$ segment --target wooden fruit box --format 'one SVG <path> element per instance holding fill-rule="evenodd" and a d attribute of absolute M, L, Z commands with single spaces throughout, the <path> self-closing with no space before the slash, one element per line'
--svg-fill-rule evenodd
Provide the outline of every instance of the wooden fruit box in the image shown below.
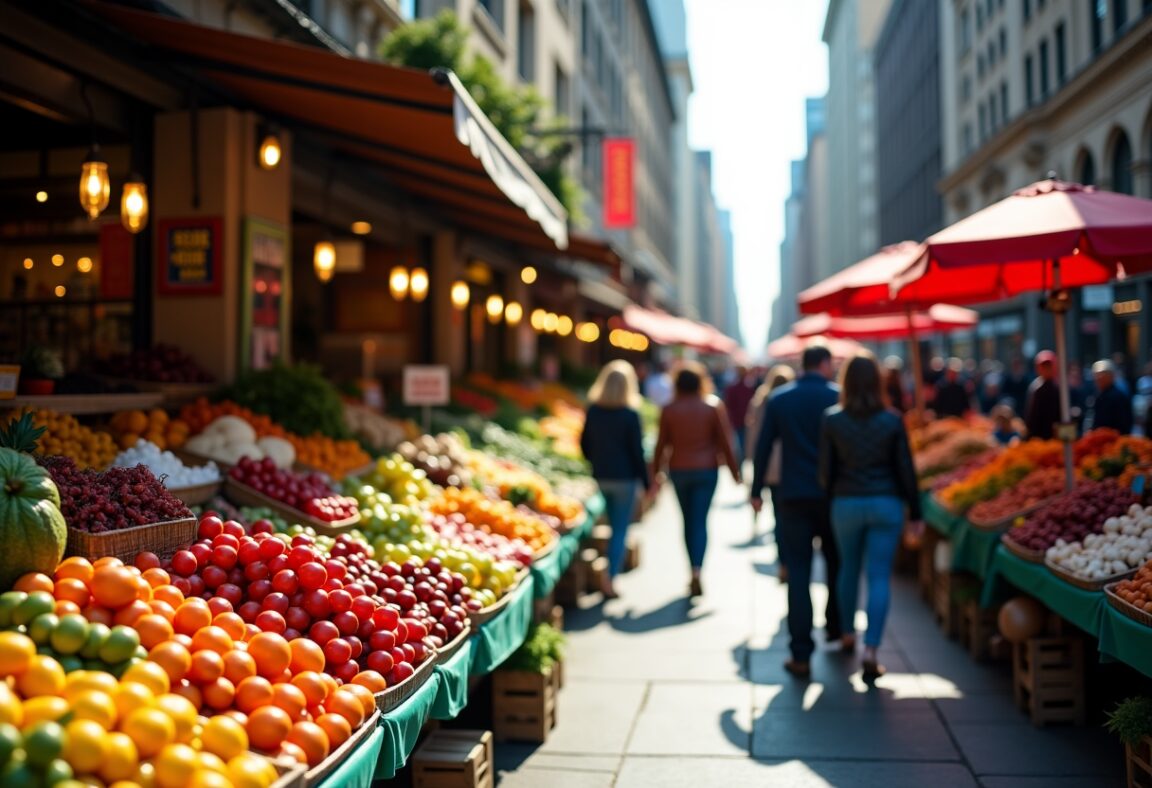
<path fill-rule="evenodd" d="M 1010 533 L 1006 533 L 1000 537 L 1002 545 L 1011 553 L 1021 559 L 1033 563 L 1045 563 L 1046 551 L 1039 551 L 1028 548 L 1019 544 L 1010 538 Z"/>
<path fill-rule="evenodd" d="M 136 555 L 141 552 L 151 552 L 161 557 L 171 557 L 176 551 L 193 543 L 196 539 L 198 524 L 194 516 L 177 520 L 148 524 L 130 528 L 94 533 L 68 527 L 65 556 L 79 556 L 91 561 L 107 556 L 116 557 L 128 564 L 132 563 Z"/>
<path fill-rule="evenodd" d="M 1127 767 L 1127 788 L 1152 788 L 1152 737 L 1144 736 L 1136 746 L 1125 743 L 1125 751 Z"/>
<path fill-rule="evenodd" d="M 1059 495 L 1046 498 L 1006 516 L 990 520 L 982 520 L 969 516 L 967 521 L 976 529 L 982 531 L 1003 531 L 1011 527 L 1018 518 L 1027 517 L 1051 503 Z"/>
<path fill-rule="evenodd" d="M 493 604 L 478 611 L 469 611 L 469 621 L 472 630 L 476 630 L 500 613 L 509 603 L 513 595 L 528 574 L 528 569 L 521 569 L 518 573 L 515 583 L 505 591 L 504 595 Z"/>
<path fill-rule="evenodd" d="M 304 785 L 310 788 L 323 782 L 348 756 L 371 736 L 379 724 L 381 713 L 377 710 L 342 744 L 330 753 L 328 757 L 319 764 L 307 771 L 304 776 Z"/>
<path fill-rule="evenodd" d="M 1125 616 L 1145 626 L 1152 627 L 1152 614 L 1132 604 L 1119 596 L 1116 590 L 1119 582 L 1106 584 L 1104 589 L 1107 600 L 1112 607 Z"/>
<path fill-rule="evenodd" d="M 1054 722 L 1070 722 L 1077 725 L 1084 725 L 1086 710 L 1084 686 L 1084 640 L 1076 635 L 1054 637 L 1034 637 L 1023 643 L 1013 643 L 1013 673 L 1014 695 L 1017 705 L 1028 713 L 1033 724 L 1039 726 Z"/>
<path fill-rule="evenodd" d="M 235 504 L 243 506 L 264 507 L 272 510 L 291 524 L 299 524 L 312 527 L 318 534 L 335 536 L 350 530 L 360 522 L 360 513 L 340 521 L 328 522 L 307 514 L 254 489 L 248 485 L 228 476 L 224 484 L 224 492 L 226 497 Z"/>
<path fill-rule="evenodd" d="M 414 755 L 412 761 L 412 788 L 492 788 L 494 784 L 494 757 L 493 736 L 490 731 L 474 730 L 440 730 L 431 733 Z"/>
<path fill-rule="evenodd" d="M 493 673 L 493 725 L 496 741 L 514 740 L 543 743 L 556 723 L 556 689 L 551 667 L 541 673 L 522 671 L 498 670 Z"/>
<path fill-rule="evenodd" d="M 305 767 L 293 761 L 285 759 L 274 759 L 269 759 L 279 775 L 276 781 L 272 783 L 271 788 L 305 788 Z"/>

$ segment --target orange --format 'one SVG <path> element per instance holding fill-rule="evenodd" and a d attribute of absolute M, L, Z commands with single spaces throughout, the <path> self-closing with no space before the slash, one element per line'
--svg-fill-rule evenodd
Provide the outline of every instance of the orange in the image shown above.
<path fill-rule="evenodd" d="M 242 641 L 246 632 L 246 628 L 244 620 L 237 613 L 231 612 L 224 612 L 216 615 L 213 619 L 212 624 L 222 630 L 234 641 Z"/>
<path fill-rule="evenodd" d="M 28 661 L 25 668 L 16 678 L 16 689 L 23 698 L 33 698 L 43 696 L 58 696 L 63 692 L 65 685 L 65 673 L 61 664 L 51 657 L 35 654 Z"/>
<path fill-rule="evenodd" d="M 208 650 L 222 655 L 233 649 L 233 639 L 223 628 L 211 624 L 199 630 L 192 635 L 192 651 Z"/>
<path fill-rule="evenodd" d="M 278 754 L 279 758 L 294 761 L 304 766 L 308 766 L 307 755 L 303 749 L 293 743 L 285 741 L 280 747 Z"/>
<path fill-rule="evenodd" d="M 165 585 L 157 587 L 153 591 L 153 601 L 161 601 L 166 603 L 175 610 L 186 600 L 183 594 L 177 587 L 170 585 Z"/>
<path fill-rule="evenodd" d="M 173 626 L 165 616 L 155 613 L 151 613 L 140 616 L 131 626 L 138 632 L 142 646 L 149 650 L 171 639 L 174 634 Z"/>
<path fill-rule="evenodd" d="M 325 713 L 316 718 L 316 723 L 327 735 L 331 748 L 335 749 L 344 743 L 351 736 L 352 730 L 349 722 L 342 716 L 332 713 Z"/>
<path fill-rule="evenodd" d="M 358 696 L 342 687 L 332 694 L 326 701 L 324 705 L 325 712 L 338 714 L 346 719 L 354 730 L 364 722 L 367 711 Z"/>
<path fill-rule="evenodd" d="M 135 774 L 138 766 L 139 754 L 133 740 L 123 732 L 113 732 L 106 735 L 104 742 L 105 755 L 102 763 L 96 774 L 106 783 L 110 784 L 120 780 L 130 780 Z"/>
<path fill-rule="evenodd" d="M 226 716 L 236 721 L 246 728 L 248 721 L 248 716 L 244 713 L 236 709 L 230 709 L 223 712 L 221 716 Z"/>
<path fill-rule="evenodd" d="M 302 691 L 309 706 L 314 706 L 322 704 L 328 695 L 328 686 L 316 672 L 307 671 L 298 674 L 292 678 L 291 684 Z"/>
<path fill-rule="evenodd" d="M 15 676 L 24 672 L 31 664 L 36 654 L 36 647 L 34 642 L 24 635 L 16 632 L 6 631 L 0 633 L 0 676 Z"/>
<path fill-rule="evenodd" d="M 97 723 L 103 730 L 111 730 L 115 725 L 117 718 L 117 709 L 112 695 L 104 691 L 89 688 L 68 698 L 73 718 L 77 720 L 87 720 Z"/>
<path fill-rule="evenodd" d="M 249 745 L 248 735 L 244 727 L 235 720 L 225 716 L 217 716 L 212 718 L 204 725 L 200 736 L 203 750 L 213 754 L 227 761 L 246 752 Z"/>
<path fill-rule="evenodd" d="M 146 602 L 150 601 L 152 597 L 152 585 L 142 575 L 139 569 L 132 567 L 127 568 L 132 573 L 134 586 L 136 590 L 136 599 Z"/>
<path fill-rule="evenodd" d="M 91 583 L 91 593 L 96 603 L 101 606 L 116 609 L 128 604 L 137 598 L 136 579 L 127 567 L 109 563 L 101 564 L 105 559 L 99 559 L 96 563 L 96 568 Z"/>
<path fill-rule="evenodd" d="M 175 741 L 185 743 L 192 739 L 198 716 L 198 707 L 194 706 L 190 700 L 180 694 L 169 693 L 157 698 L 157 707 L 166 713 L 173 721 L 175 728 Z"/>
<path fill-rule="evenodd" d="M 175 630 L 179 633 L 191 636 L 201 629 L 211 625 L 212 615 L 207 603 L 203 599 L 193 598 L 185 600 L 177 609 L 173 622 Z"/>
<path fill-rule="evenodd" d="M 274 684 L 272 703 L 287 712 L 293 721 L 300 720 L 308 704 L 307 698 L 300 688 L 292 684 Z"/>
<path fill-rule="evenodd" d="M 155 704 L 155 695 L 144 685 L 133 682 L 119 684 L 115 690 L 111 693 L 120 719 L 124 721 L 133 713 L 140 710 L 152 708 Z"/>
<path fill-rule="evenodd" d="M 184 743 L 166 745 L 155 759 L 154 764 L 157 781 L 160 788 L 182 788 L 189 782 L 191 777 L 198 768 L 199 762 L 198 753 L 190 746 Z"/>
<path fill-rule="evenodd" d="M 168 603 L 159 599 L 153 598 L 148 604 L 152 612 L 162 616 L 171 623 L 175 616 L 175 609 Z"/>
<path fill-rule="evenodd" d="M 180 681 L 185 677 L 191 665 L 192 660 L 191 655 L 187 648 L 175 641 L 167 641 L 157 645 L 150 649 L 148 659 L 164 668 L 172 682 Z"/>
<path fill-rule="evenodd" d="M 20 577 L 13 586 L 12 590 L 30 593 L 37 591 L 44 591 L 49 593 L 53 593 L 55 584 L 50 576 L 37 572 L 29 572 Z"/>
<path fill-rule="evenodd" d="M 22 727 L 26 729 L 40 722 L 50 721 L 61 722 L 70 711 L 70 706 L 67 700 L 58 696 L 40 696 L 23 701 L 22 710 Z"/>
<path fill-rule="evenodd" d="M 53 612 L 59 617 L 70 614 L 74 614 L 83 615 L 82 608 L 73 602 L 68 600 L 58 600 L 55 605 Z"/>
<path fill-rule="evenodd" d="M 92 720 L 75 719 L 66 726 L 66 743 L 62 755 L 79 775 L 93 773 L 105 759 L 105 729 Z"/>
<path fill-rule="evenodd" d="M 175 722 L 160 708 L 141 708 L 132 712 L 121 721 L 120 728 L 134 743 L 140 756 L 148 759 L 157 754 L 166 746 L 174 742 L 176 737 Z"/>
<path fill-rule="evenodd" d="M 179 695 L 187 700 L 198 710 L 204 705 L 202 693 L 198 687 L 188 682 L 184 682 L 173 687 L 171 694 Z"/>
<path fill-rule="evenodd" d="M 241 711 L 250 715 L 257 708 L 271 704 L 273 699 L 273 685 L 266 679 L 257 675 L 241 680 L 236 688 L 235 706 Z"/>
<path fill-rule="evenodd" d="M 102 671 L 78 670 L 68 674 L 66 678 L 66 686 L 63 696 L 71 702 L 76 695 L 89 690 L 98 690 L 109 694 L 115 690 L 119 682 L 115 677 Z"/>
<path fill-rule="evenodd" d="M 285 740 L 292 729 L 292 720 L 286 712 L 277 706 L 268 705 L 260 707 L 249 713 L 247 731 L 251 746 L 260 749 L 272 751 L 277 749 Z"/>
<path fill-rule="evenodd" d="M 223 654 L 224 666 L 224 677 L 236 685 L 247 677 L 257 676 L 256 661 L 245 651 L 234 649 Z"/>
<path fill-rule="evenodd" d="M 327 691 L 326 695 L 330 695 L 334 691 L 339 688 L 340 684 L 336 679 L 336 678 L 326 673 L 319 673 L 320 678 L 327 685 Z"/>
<path fill-rule="evenodd" d="M 358 698 L 361 704 L 365 717 L 370 716 L 376 705 L 373 693 L 361 685 L 353 683 L 349 683 L 340 687 L 341 690 L 351 694 Z"/>
<path fill-rule="evenodd" d="M 352 683 L 364 686 L 375 694 L 384 691 L 387 687 L 387 683 L 385 679 L 379 672 L 371 670 L 360 671 L 353 679 Z"/>
<path fill-rule="evenodd" d="M 94 571 L 92 564 L 86 559 L 78 556 L 65 558 L 57 567 L 54 573 L 55 579 L 72 578 L 79 579 L 87 584 L 92 578 Z"/>
<path fill-rule="evenodd" d="M 292 653 L 288 642 L 280 635 L 273 633 L 263 632 L 248 640 L 248 652 L 255 660 L 259 675 L 271 678 L 276 676 L 288 669 L 292 659 Z"/>
<path fill-rule="evenodd" d="M 91 597 L 88 587 L 83 580 L 77 578 L 63 577 L 55 581 L 53 594 L 58 601 L 71 601 L 81 608 L 85 607 L 90 603 Z"/>
<path fill-rule="evenodd" d="M 112 611 L 106 608 L 94 604 L 86 607 L 81 612 L 90 623 L 100 623 L 108 626 L 112 626 L 114 616 Z"/>
<path fill-rule="evenodd" d="M 201 686 L 204 705 L 217 711 L 223 711 L 231 707 L 234 701 L 236 693 L 235 685 L 230 681 L 222 676 L 214 681 Z"/>
<path fill-rule="evenodd" d="M 287 741 L 298 746 L 304 751 L 310 766 L 316 766 L 329 755 L 329 741 L 324 729 L 315 723 L 307 721 L 300 721 L 295 724 L 287 737 Z"/>
<path fill-rule="evenodd" d="M 153 590 L 153 595 L 155 595 L 155 589 L 159 587 L 169 585 L 172 580 L 168 572 L 158 567 L 154 567 L 145 570 L 141 575 L 149 584 Z"/>
<path fill-rule="evenodd" d="M 304 638 L 298 638 L 290 641 L 291 658 L 290 667 L 293 673 L 305 671 L 323 672 L 325 665 L 325 657 L 322 647 L 315 642 Z"/>
<path fill-rule="evenodd" d="M 132 665 L 126 670 L 122 677 L 121 682 L 134 682 L 146 686 L 153 694 L 158 696 L 169 692 L 171 684 L 170 676 L 162 666 L 154 662 L 145 660 Z"/>
<path fill-rule="evenodd" d="M 186 677 L 193 683 L 200 685 L 211 683 L 223 675 L 224 667 L 223 659 L 219 653 L 205 648 L 191 653 L 191 663 Z"/>
<path fill-rule="evenodd" d="M 152 613 L 152 609 L 148 602 L 136 599 L 117 610 L 113 617 L 113 623 L 117 625 L 123 625 L 133 627 L 141 617 Z"/>

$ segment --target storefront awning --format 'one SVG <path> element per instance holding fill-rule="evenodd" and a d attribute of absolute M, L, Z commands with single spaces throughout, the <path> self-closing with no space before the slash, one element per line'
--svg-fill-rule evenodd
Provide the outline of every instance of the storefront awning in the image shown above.
<path fill-rule="evenodd" d="M 386 165 L 391 179 L 409 193 L 442 204 L 452 212 L 476 218 L 490 235 L 503 236 L 515 233 L 543 242 L 542 233 L 556 249 L 568 249 L 567 214 L 560 203 L 482 112 L 452 72 L 431 73 L 345 57 L 315 48 L 242 35 L 104 3 L 90 3 L 85 5 L 129 35 L 157 50 L 167 61 L 190 64 L 216 85 L 246 104 L 287 122 L 334 137 L 340 149 Z"/>
<path fill-rule="evenodd" d="M 675 316 L 664 312 L 633 305 L 624 308 L 622 312 L 623 323 L 626 328 L 647 335 L 654 343 L 666 345 L 684 345 L 704 352 L 730 355 L 738 352 L 740 348 L 737 342 L 710 325 Z"/>

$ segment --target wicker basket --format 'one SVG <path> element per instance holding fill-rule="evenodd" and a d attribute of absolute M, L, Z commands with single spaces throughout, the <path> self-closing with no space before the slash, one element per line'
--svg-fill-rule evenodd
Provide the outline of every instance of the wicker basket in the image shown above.
<path fill-rule="evenodd" d="M 218 493 L 222 486 L 222 479 L 212 482 L 181 488 L 174 488 L 169 490 L 172 494 L 188 506 L 195 506 L 208 502 Z"/>
<path fill-rule="evenodd" d="M 304 785 L 310 788 L 323 782 L 342 763 L 346 760 L 351 753 L 368 739 L 379 725 L 380 717 L 380 711 L 375 711 L 345 742 L 331 752 L 321 763 L 307 771 L 304 776 Z"/>
<path fill-rule="evenodd" d="M 1125 616 L 1148 627 L 1152 627 L 1152 614 L 1138 608 L 1120 597 L 1116 592 L 1119 581 L 1107 584 L 1104 588 L 1105 596 L 1112 607 Z"/>
<path fill-rule="evenodd" d="M 311 527 L 320 535 L 335 536 L 348 531 L 360 522 L 360 513 L 340 521 L 329 522 L 318 519 L 266 495 L 243 483 L 229 477 L 224 482 L 224 492 L 226 497 L 235 504 L 242 506 L 263 507 L 270 509 L 285 519 L 291 524 L 299 524 Z"/>
<path fill-rule="evenodd" d="M 1036 551 L 1020 545 L 1011 539 L 1008 533 L 1001 535 L 1001 544 L 1011 553 L 1015 556 L 1025 561 L 1033 563 L 1045 563 L 1046 551 Z"/>
<path fill-rule="evenodd" d="M 130 564 L 139 552 L 151 552 L 161 557 L 170 557 L 178 550 L 193 543 L 196 539 L 198 524 L 194 517 L 182 519 L 99 533 L 92 533 L 69 527 L 65 556 L 81 556 L 91 561 L 106 556 L 112 556 Z"/>
<path fill-rule="evenodd" d="M 383 691 L 375 694 L 376 703 L 379 713 L 386 714 L 393 710 L 410 698 L 429 678 L 438 662 L 437 656 L 432 653 L 421 665 L 417 667 L 412 675 L 399 683 L 389 687 Z"/>
<path fill-rule="evenodd" d="M 1046 558 L 1044 564 L 1051 572 L 1062 580 L 1081 589 L 1091 591 L 1099 591 L 1107 585 L 1133 576 L 1136 572 L 1136 568 L 1098 580 L 1087 579 L 1073 573 Z"/>
<path fill-rule="evenodd" d="M 464 629 L 453 639 L 437 650 L 436 659 L 436 664 L 444 664 L 454 657 L 472 635 L 470 624 L 465 624 Z"/>
<path fill-rule="evenodd" d="M 969 517 L 968 522 L 977 530 L 989 532 L 1002 531 L 1008 528 L 1019 518 L 1028 516 L 1051 503 L 1056 496 L 1051 496 L 1022 509 L 1008 516 L 988 521 L 982 521 Z"/>
<path fill-rule="evenodd" d="M 499 615 L 508 604 L 519 584 L 511 588 L 495 603 L 478 611 L 469 611 L 469 617 L 470 625 L 473 630 L 478 630 L 481 626 Z"/>
<path fill-rule="evenodd" d="M 271 788 L 302 788 L 305 784 L 305 770 L 303 766 L 295 762 L 284 759 L 273 759 L 269 759 L 279 775 L 276 781 L 272 783 Z"/>

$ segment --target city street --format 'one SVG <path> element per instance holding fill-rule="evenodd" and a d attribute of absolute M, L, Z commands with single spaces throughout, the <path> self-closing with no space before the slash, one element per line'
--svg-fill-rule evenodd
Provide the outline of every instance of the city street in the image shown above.
<path fill-rule="evenodd" d="M 619 579 L 621 598 L 603 605 L 598 595 L 588 597 L 582 609 L 566 611 L 569 647 L 556 727 L 545 746 L 499 744 L 495 750 L 501 785 L 512 786 L 818 786 L 1085 788 L 1123 783 L 1122 745 L 1097 725 L 1037 729 L 1013 706 L 1009 664 L 977 665 L 956 642 L 945 639 L 909 578 L 898 579 L 881 658 L 890 671 L 870 689 L 861 681 L 859 661 L 829 650 L 816 654 L 808 684 L 790 677 L 781 667 L 787 656 L 785 589 L 776 579 L 775 549 L 770 535 L 751 541 L 750 513 L 741 491 L 724 475 L 713 507 L 702 600 L 689 602 L 678 509 L 669 489 L 641 526 L 642 568 Z M 816 614 L 823 610 L 823 585 L 814 588 Z M 762 514 L 761 531 L 768 530 L 770 515 Z"/>

